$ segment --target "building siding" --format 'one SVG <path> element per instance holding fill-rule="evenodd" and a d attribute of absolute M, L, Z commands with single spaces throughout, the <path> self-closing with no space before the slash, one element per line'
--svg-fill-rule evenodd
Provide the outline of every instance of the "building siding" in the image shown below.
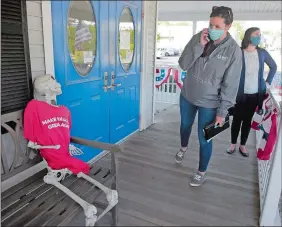
<path fill-rule="evenodd" d="M 41 1 L 27 1 L 26 4 L 27 11 L 28 29 L 29 44 L 30 52 L 31 69 L 32 73 L 32 79 L 35 79 L 37 76 L 45 74 L 46 67 L 45 66 L 44 44 L 43 33 L 42 12 L 42 8 Z"/>

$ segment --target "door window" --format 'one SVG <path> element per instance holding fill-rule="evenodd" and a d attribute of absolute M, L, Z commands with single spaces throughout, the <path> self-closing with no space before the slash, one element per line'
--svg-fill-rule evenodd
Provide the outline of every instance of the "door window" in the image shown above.
<path fill-rule="evenodd" d="M 131 11 L 128 7 L 125 7 L 122 12 L 120 18 L 119 26 L 118 43 L 120 61 L 123 68 L 126 72 L 129 70 L 133 61 L 134 56 L 135 44 L 135 31 L 133 17 Z"/>
<path fill-rule="evenodd" d="M 72 1 L 69 6 L 68 21 L 68 44 L 70 56 L 72 60 L 74 67 L 80 76 L 87 76 L 91 70 L 94 64 L 96 55 L 97 37 L 97 31 L 95 15 L 90 1 Z"/>

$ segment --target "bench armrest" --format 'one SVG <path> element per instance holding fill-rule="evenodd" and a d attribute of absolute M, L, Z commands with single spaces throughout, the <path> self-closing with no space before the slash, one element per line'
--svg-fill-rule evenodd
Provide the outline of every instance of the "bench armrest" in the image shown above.
<path fill-rule="evenodd" d="M 122 147 L 120 145 L 112 144 L 101 142 L 96 141 L 92 140 L 89 140 L 76 137 L 71 137 L 71 142 L 74 143 L 82 145 L 85 145 L 90 147 L 104 150 L 113 152 L 117 152 L 122 151 Z"/>

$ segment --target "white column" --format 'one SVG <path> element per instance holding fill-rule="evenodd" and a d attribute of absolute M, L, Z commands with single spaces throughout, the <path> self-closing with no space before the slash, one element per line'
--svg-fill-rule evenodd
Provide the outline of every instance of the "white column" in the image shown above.
<path fill-rule="evenodd" d="M 153 98 L 153 113 L 152 111 L 153 117 L 153 123 L 155 123 L 155 118 L 156 102 L 156 98 L 157 94 L 155 86 L 156 81 L 155 77 L 156 67 L 156 60 L 154 63 L 154 71 L 153 88 L 153 95 L 154 93 Z M 156 52 L 157 44 L 157 40 L 158 28 L 158 24 L 159 8 L 159 1 L 156 1 L 156 23 L 155 27 L 156 35 L 156 39 L 155 45 L 154 47 Z"/>
<path fill-rule="evenodd" d="M 193 20 L 193 35 L 197 34 L 196 33 L 196 29 L 197 21 Z"/>

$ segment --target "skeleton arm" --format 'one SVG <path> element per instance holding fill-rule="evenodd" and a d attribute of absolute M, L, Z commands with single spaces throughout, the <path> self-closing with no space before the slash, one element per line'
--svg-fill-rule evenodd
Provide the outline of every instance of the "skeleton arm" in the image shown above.
<path fill-rule="evenodd" d="M 28 147 L 30 147 L 30 148 L 38 150 L 39 149 L 60 149 L 60 145 L 52 145 L 42 146 L 34 142 L 30 141 L 28 143 Z M 71 156 L 77 155 L 81 155 L 83 154 L 82 150 L 78 148 L 71 144 L 69 146 L 69 152 Z"/>
<path fill-rule="evenodd" d="M 32 148 L 33 149 L 37 149 L 35 150 L 40 149 L 60 149 L 60 145 L 52 145 L 42 146 L 37 144 L 37 143 L 30 141 L 28 143 L 28 147 Z"/>

